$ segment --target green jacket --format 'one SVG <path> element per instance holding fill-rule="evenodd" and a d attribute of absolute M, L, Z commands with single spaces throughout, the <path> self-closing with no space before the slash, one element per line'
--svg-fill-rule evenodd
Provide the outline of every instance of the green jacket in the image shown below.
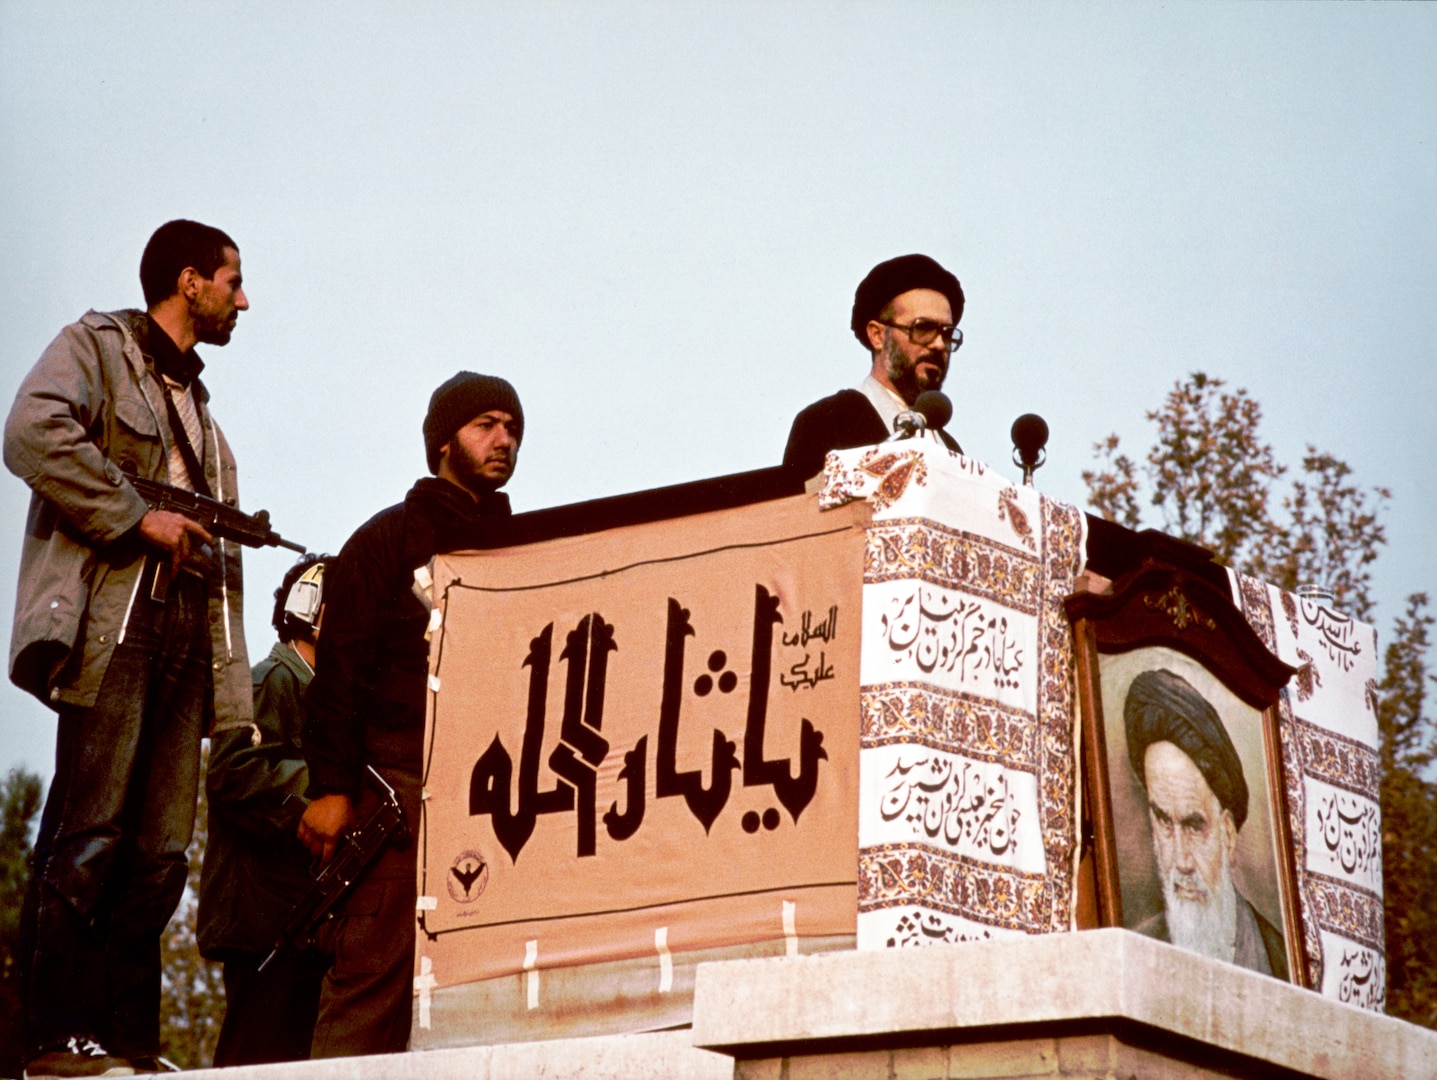
<path fill-rule="evenodd" d="M 92 311 L 60 332 L 21 384 L 4 428 L 4 464 L 33 489 L 23 542 L 10 654 L 10 679 L 51 706 L 93 706 L 115 645 L 122 637 L 142 574 L 146 552 L 133 530 L 148 508 L 121 471 L 127 465 L 146 478 L 168 481 L 167 426 L 162 383 L 139 345 L 149 331 L 145 312 L 129 310 L 106 314 Z M 209 602 L 214 686 L 212 723 L 218 729 L 248 725 L 252 709 L 242 618 L 242 575 L 239 546 L 217 539 Z M 217 498 L 238 506 L 235 461 L 225 438 L 210 415 L 206 388 L 196 379 L 195 395 L 204 432 L 206 481 Z"/>
<path fill-rule="evenodd" d="M 253 669 L 254 723 L 214 735 L 206 777 L 209 831 L 201 877 L 197 929 L 200 950 L 205 957 L 221 961 L 234 952 L 266 955 L 293 907 L 309 885 L 309 856 L 296 837 L 296 829 L 306 804 L 302 797 L 309 780 L 300 742 L 303 722 L 302 698 L 313 672 L 290 646 L 276 642 L 268 657 Z"/>

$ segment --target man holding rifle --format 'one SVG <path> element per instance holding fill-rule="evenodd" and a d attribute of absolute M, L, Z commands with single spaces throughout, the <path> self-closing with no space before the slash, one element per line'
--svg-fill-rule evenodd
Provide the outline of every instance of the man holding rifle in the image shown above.
<path fill-rule="evenodd" d="M 10 657 L 10 678 L 59 713 L 55 774 L 44 811 L 23 911 L 20 953 L 25 1007 L 27 1077 L 121 1075 L 159 1069 L 160 937 L 182 894 L 196 799 L 201 738 L 207 731 L 243 727 L 252 721 L 250 671 L 243 641 L 239 547 L 175 510 L 152 508 L 128 477 L 166 483 L 236 508 L 236 466 L 228 444 L 210 414 L 195 344 L 225 345 L 247 304 L 236 243 L 219 229 L 180 219 L 159 227 L 146 246 L 139 269 L 147 311 L 89 312 L 54 340 L 19 388 L 4 430 L 4 463 L 33 489 L 23 545 Z"/>
<path fill-rule="evenodd" d="M 355 532 L 326 571 L 326 612 L 312 681 L 307 696 L 303 748 L 310 772 L 310 803 L 300 823 L 299 837 L 315 856 L 326 861 L 349 856 L 355 844 L 345 832 L 358 823 L 366 835 L 382 792 L 365 772 L 373 768 L 395 793 L 411 828 L 390 841 L 342 903 L 332 940 L 335 963 L 325 978 L 312 1051 L 314 1058 L 397 1052 L 407 1049 L 411 1022 L 416 914 L 416 853 L 428 665 L 426 586 L 429 562 L 436 554 L 472 548 L 495 522 L 510 514 L 508 499 L 500 490 L 513 473 L 523 432 L 524 416 L 515 389 L 501 378 L 461 371 L 433 392 L 423 429 L 429 476 L 418 480 L 401 503 L 378 513 Z"/>

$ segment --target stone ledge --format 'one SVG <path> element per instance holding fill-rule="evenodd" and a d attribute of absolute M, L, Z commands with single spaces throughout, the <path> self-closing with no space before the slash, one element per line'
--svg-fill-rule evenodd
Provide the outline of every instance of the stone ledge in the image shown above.
<path fill-rule="evenodd" d="M 541 1080 L 548 1077 L 569 1080 L 668 1080 L 679 1077 L 701 1080 L 731 1080 L 735 1068 L 731 1057 L 694 1048 L 687 1029 L 646 1034 L 607 1036 L 411 1052 L 399 1054 L 205 1070 L 184 1074 L 197 1080 L 427 1080 Z"/>
<path fill-rule="evenodd" d="M 723 962 L 699 966 L 695 994 L 693 1044 L 745 1059 L 793 1056 L 867 1044 L 914 1045 L 962 1041 L 964 1032 L 990 1040 L 1003 1038 L 1005 1029 L 1029 1038 L 1048 1026 L 1072 1030 L 1075 1023 L 1103 1021 L 1147 1030 L 1303 1074 L 1345 1080 L 1400 1080 L 1437 1076 L 1437 1032 L 1333 1002 L 1318 995 L 1233 966 L 1209 960 L 1124 930 L 1109 929 L 996 942 L 875 952 Z"/>

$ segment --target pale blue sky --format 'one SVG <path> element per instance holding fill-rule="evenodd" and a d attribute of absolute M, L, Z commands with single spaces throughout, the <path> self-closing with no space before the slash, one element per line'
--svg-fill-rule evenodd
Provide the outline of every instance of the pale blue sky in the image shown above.
<path fill-rule="evenodd" d="M 1437 532 L 1437 445 L 1428 422 L 1437 398 L 1437 6 L 1426 4 L 365 4 L 0 3 L 0 397 L 8 397 L 54 333 L 87 309 L 139 305 L 138 256 L 152 228 L 177 215 L 221 225 L 239 241 L 251 305 L 228 348 L 203 350 L 215 411 L 240 459 L 243 504 L 269 508 L 283 534 L 329 551 L 425 470 L 418 428 L 431 388 L 461 367 L 504 374 L 520 389 L 529 422 L 511 497 L 524 510 L 776 464 L 798 408 L 862 377 L 867 359 L 846 329 L 853 288 L 872 264 L 898 253 L 924 250 L 957 272 L 968 295 L 964 345 L 950 377 L 955 432 L 971 453 L 1010 473 L 1008 425 L 1022 411 L 1043 413 L 1054 432 L 1038 487 L 1079 503 L 1093 443 L 1115 429 L 1134 450 L 1147 444 L 1144 416 L 1185 373 L 1201 368 L 1253 392 L 1280 457 L 1295 462 L 1308 441 L 1349 461 L 1362 484 L 1391 486 L 1390 547 L 1377 570 L 1383 631 L 1408 591 L 1437 588 L 1422 538 Z M 0 762 L 51 772 L 51 713 L 7 685 L 0 689 Z M 267 652 L 269 596 L 290 556 L 271 550 L 247 556 L 250 652 Z M 27 490 L 0 475 L 0 580 L 8 614 Z"/>

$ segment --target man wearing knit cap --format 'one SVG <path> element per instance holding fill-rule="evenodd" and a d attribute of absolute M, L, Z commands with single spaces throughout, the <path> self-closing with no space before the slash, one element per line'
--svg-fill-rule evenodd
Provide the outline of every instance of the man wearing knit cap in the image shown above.
<path fill-rule="evenodd" d="M 964 294 L 957 278 L 929 256 L 911 253 L 874 266 L 856 290 L 850 325 L 855 337 L 871 355 L 870 371 L 856 389 L 844 389 L 805 408 L 793 422 L 783 463 L 809 477 L 821 469 L 828 451 L 883 442 L 895 432 L 894 422 L 900 413 L 910 410 L 921 392 L 940 389 L 948 372 L 950 358 L 964 340 L 957 326 L 963 314 Z M 958 442 L 940 429 L 933 434 L 950 450 L 962 452 Z"/>
<path fill-rule="evenodd" d="M 513 386 L 497 377 L 461 371 L 433 392 L 422 430 L 431 477 L 418 480 L 403 502 L 380 512 L 356 531 L 326 571 L 324 633 L 319 637 L 314 677 L 307 696 L 303 746 L 310 774 L 310 803 L 299 825 L 299 838 L 316 858 L 328 860 L 345 829 L 371 812 L 378 795 L 364 783 L 365 766 L 373 766 L 396 791 L 412 830 L 403 847 L 392 843 L 347 899 L 333 935 L 335 962 L 324 982 L 311 1056 L 330 1057 L 404 1051 L 409 1041 L 415 923 L 415 830 L 419 821 L 421 764 L 428 662 L 428 609 L 416 593 L 416 571 L 424 570 L 436 554 L 474 548 L 491 524 L 510 513 L 507 497 L 499 491 L 513 473 L 523 432 L 523 411 Z"/>
<path fill-rule="evenodd" d="M 1184 679 L 1165 668 L 1140 673 L 1131 683 L 1123 709 L 1129 762 L 1147 794 L 1150 823 L 1165 909 L 1134 927 L 1139 932 L 1196 952 L 1285 980 L 1289 979 L 1282 934 L 1238 891 L 1230 876 L 1236 863 L 1237 835 L 1247 818 L 1249 795 L 1240 759 L 1215 709 Z"/>

